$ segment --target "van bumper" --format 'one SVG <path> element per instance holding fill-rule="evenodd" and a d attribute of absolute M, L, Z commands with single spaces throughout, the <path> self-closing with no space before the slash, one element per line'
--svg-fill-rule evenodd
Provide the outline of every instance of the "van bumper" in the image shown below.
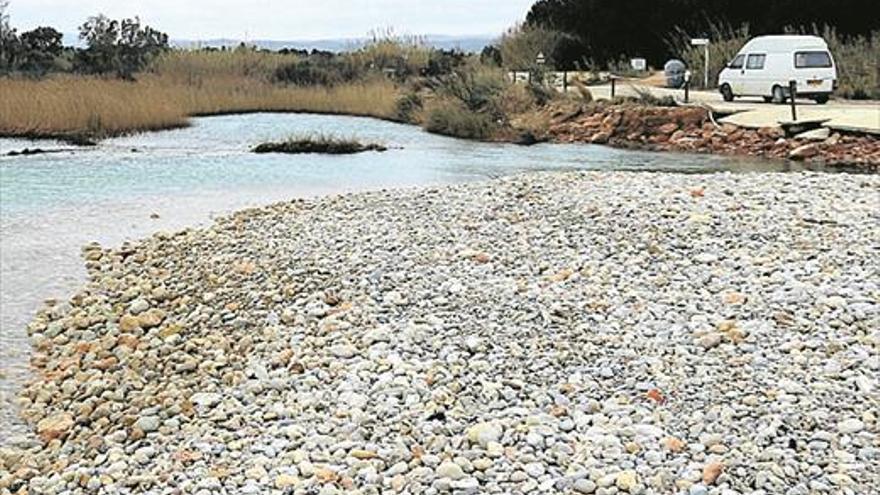
<path fill-rule="evenodd" d="M 833 91 L 812 91 L 802 92 L 798 91 L 796 96 L 808 99 L 818 97 L 831 96 L 833 93 Z"/>

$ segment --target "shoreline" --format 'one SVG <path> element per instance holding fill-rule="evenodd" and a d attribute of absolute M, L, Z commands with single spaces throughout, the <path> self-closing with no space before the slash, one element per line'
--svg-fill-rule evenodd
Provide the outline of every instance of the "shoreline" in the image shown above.
<path fill-rule="evenodd" d="M 787 136 L 781 128 L 752 129 L 729 124 L 717 125 L 708 113 L 712 111 L 701 107 L 661 107 L 630 103 L 614 104 L 602 101 L 598 104 L 550 106 L 529 116 L 539 116 L 547 121 L 547 128 L 540 130 L 519 128 L 515 125 L 502 129 L 499 135 L 482 140 L 445 135 L 457 139 L 514 144 L 525 146 L 543 143 L 565 143 L 584 142 L 617 148 L 657 152 L 673 152 L 770 159 L 811 163 L 854 172 L 880 173 L 880 138 L 869 134 L 831 131 L 821 137 Z M 183 124 L 116 133 L 102 137 L 51 133 L 0 133 L 0 138 L 15 138 L 32 140 L 53 139 L 79 146 L 93 146 L 102 139 L 190 127 L 191 121 Z M 254 113 L 335 115 L 377 119 L 381 121 L 421 127 L 419 123 L 376 114 L 326 111 L 298 111 L 254 109 L 195 113 L 186 118 L 256 114 Z"/>
<path fill-rule="evenodd" d="M 870 199 L 880 187 L 877 177 L 804 173 L 747 175 L 604 172 L 543 172 L 475 184 L 353 194 L 278 203 L 225 215 L 208 227 L 161 234 L 113 250 L 85 249 L 91 281 L 70 300 L 41 312 L 31 325 L 40 377 L 23 392 L 31 401 L 25 410 L 44 442 L 22 452 L 0 451 L 0 488 L 15 490 L 22 476 L 36 489 L 65 486 L 76 493 L 102 486 L 143 490 L 171 482 L 185 489 L 271 490 L 384 486 L 382 480 L 417 491 L 433 488 L 529 490 L 548 483 L 558 489 L 611 485 L 685 490 L 693 484 L 743 489 L 758 472 L 759 421 L 770 409 L 826 411 L 818 426 L 830 432 L 821 440 L 849 453 L 877 435 L 877 418 L 858 415 L 860 401 L 870 400 L 858 367 L 839 384 L 824 376 L 814 377 L 822 395 L 804 394 L 793 381 L 823 350 L 795 345 L 785 329 L 794 324 L 802 338 L 830 337 L 824 345 L 853 346 L 876 323 L 880 302 L 871 299 L 869 273 L 879 270 L 871 254 Z M 808 259 L 838 267 L 835 277 L 819 275 L 809 297 L 786 298 L 759 272 L 798 273 Z M 720 403 L 751 413 L 706 424 L 693 408 L 713 411 Z M 846 478 L 855 488 L 876 486 L 876 475 L 856 468 Z M 764 474 L 765 490 L 791 488 L 795 482 Z M 52 472 L 81 473 L 75 482 L 37 474 L 51 467 Z M 807 435 L 798 419 L 782 415 L 787 431 Z M 687 277 L 658 280 L 655 263 Z M 795 402 L 774 402 L 762 394 L 779 388 Z M 571 453 L 550 447 L 573 443 L 592 447 Z M 783 446 L 782 465 L 801 471 Z M 109 395 L 89 384 L 94 379 L 111 386 Z M 700 374 L 681 373 L 696 361 Z M 770 308 L 789 316 L 766 319 Z M 794 257 L 782 242 L 801 246 Z M 62 444 L 67 456 L 52 465 Z M 810 451 L 820 464 L 826 451 Z M 648 370 L 667 361 L 660 375 Z M 687 465 L 688 471 L 658 472 Z M 789 360 L 794 348 L 804 360 Z"/>

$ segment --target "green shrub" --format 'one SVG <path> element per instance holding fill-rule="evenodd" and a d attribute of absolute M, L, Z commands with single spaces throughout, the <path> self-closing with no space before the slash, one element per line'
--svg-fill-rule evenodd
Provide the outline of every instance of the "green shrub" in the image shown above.
<path fill-rule="evenodd" d="M 424 124 L 426 131 L 451 136 L 470 139 L 488 139 L 497 131 L 498 125 L 490 114 L 470 110 L 460 101 L 450 98 L 445 98 L 435 101 L 428 107 Z"/>

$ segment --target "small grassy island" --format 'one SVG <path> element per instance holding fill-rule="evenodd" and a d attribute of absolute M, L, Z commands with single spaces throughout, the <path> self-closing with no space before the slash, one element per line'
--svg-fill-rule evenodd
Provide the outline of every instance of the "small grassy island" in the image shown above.
<path fill-rule="evenodd" d="M 370 151 L 382 152 L 387 151 L 387 147 L 374 143 L 365 144 L 352 139 L 329 136 L 307 136 L 303 137 L 291 137 L 284 141 L 263 143 L 251 150 L 255 153 L 277 153 L 300 154 L 316 153 L 327 154 L 353 154 Z"/>

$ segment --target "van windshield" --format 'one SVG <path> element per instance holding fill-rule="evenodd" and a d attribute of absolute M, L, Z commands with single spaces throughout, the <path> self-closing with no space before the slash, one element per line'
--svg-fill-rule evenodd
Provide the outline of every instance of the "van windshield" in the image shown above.
<path fill-rule="evenodd" d="M 795 68 L 832 68 L 832 62 L 829 52 L 818 51 L 813 52 L 795 52 Z"/>
<path fill-rule="evenodd" d="M 743 55 L 738 55 L 729 63 L 728 67 L 732 69 L 741 69 L 743 66 L 745 56 Z"/>

